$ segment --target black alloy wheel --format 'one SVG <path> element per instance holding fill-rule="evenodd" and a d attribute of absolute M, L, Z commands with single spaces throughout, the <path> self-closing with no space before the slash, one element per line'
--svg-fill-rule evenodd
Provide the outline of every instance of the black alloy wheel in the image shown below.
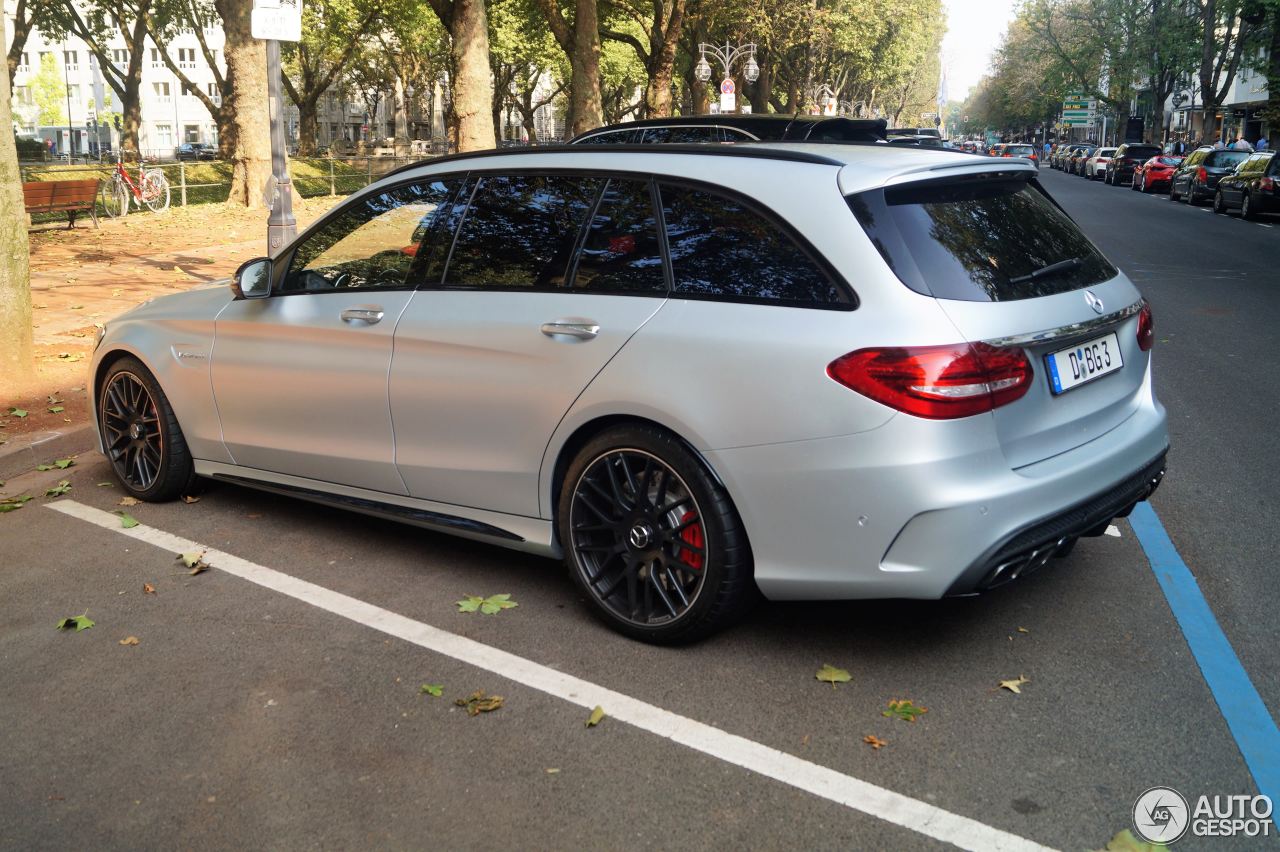
<path fill-rule="evenodd" d="M 1220 189 L 1215 192 L 1212 209 L 1215 214 L 1223 214 L 1227 213 L 1227 209 L 1224 196 Z"/>
<path fill-rule="evenodd" d="M 135 358 L 125 357 L 114 363 L 102 381 L 98 395 L 99 428 L 106 454 L 125 490 L 132 496 L 149 501 L 171 500 L 191 491 L 196 479 L 189 451 L 168 401 L 150 373 Z"/>
<path fill-rule="evenodd" d="M 727 495 L 701 464 L 675 437 L 647 426 L 613 428 L 587 443 L 566 471 L 560 497 L 558 519 L 560 539 L 570 571 L 606 622 L 631 637 L 662 644 L 691 641 L 726 626 L 744 611 L 754 590 L 746 535 Z"/>
<path fill-rule="evenodd" d="M 1249 193 L 1246 192 L 1242 197 L 1241 206 L 1241 217 L 1246 220 L 1252 220 L 1256 218 L 1252 208 L 1251 198 Z"/>

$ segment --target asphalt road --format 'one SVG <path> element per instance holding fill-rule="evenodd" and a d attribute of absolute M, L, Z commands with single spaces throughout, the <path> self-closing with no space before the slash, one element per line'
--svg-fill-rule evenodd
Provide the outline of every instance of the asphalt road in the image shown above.
<path fill-rule="evenodd" d="M 613 718 L 587 729 L 583 707 L 217 568 L 190 577 L 167 550 L 46 508 L 40 497 L 0 522 L 0 848 L 100 847 L 439 848 L 942 848 L 904 813 L 865 813 Z M 127 509 L 146 527 L 164 531 L 497 649 L 995 829 L 1060 849 L 1097 849 L 1128 825 L 1135 797 L 1156 784 L 1193 794 L 1253 794 L 1254 782 L 1129 524 L 1119 521 L 1116 535 L 1082 541 L 1069 558 L 987 597 L 939 602 L 763 605 L 742 626 L 691 648 L 657 649 L 626 641 L 595 622 L 557 563 L 221 484 L 193 504 L 141 505 Z M 1267 383 L 1278 320 L 1276 263 L 1279 231 L 1044 170 L 1043 182 L 1111 258 L 1138 282 L 1155 305 L 1157 388 L 1172 417 L 1171 470 L 1153 504 L 1268 708 L 1280 708 L 1280 632 L 1271 556 L 1277 552 L 1275 407 Z M 3 489 L 37 494 L 64 477 L 74 486 L 64 500 L 115 512 L 120 496 L 99 456 L 85 456 L 71 470 L 28 474 Z M 494 616 L 458 614 L 455 600 L 508 592 L 520 605 Z M 478 689 L 505 696 L 503 708 L 471 719 L 451 702 Z M 887 701 L 908 698 L 929 711 L 913 723 L 882 717 Z M 1178 848 L 1257 849 L 1260 840 L 1185 840 Z M 813 678 L 824 662 L 850 670 L 853 682 L 834 688 Z M 53 630 L 58 619 L 87 612 L 97 625 L 79 634 Z M 996 685 L 1021 674 L 1029 679 L 1017 696 Z M 444 684 L 443 698 L 420 694 L 422 683 Z M 877 751 L 862 742 L 867 734 L 889 743 Z"/>

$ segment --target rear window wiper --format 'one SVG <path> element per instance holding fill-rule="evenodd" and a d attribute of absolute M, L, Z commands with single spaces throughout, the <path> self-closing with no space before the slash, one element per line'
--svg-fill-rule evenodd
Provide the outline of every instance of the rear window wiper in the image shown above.
<path fill-rule="evenodd" d="M 1082 258 L 1075 257 L 1047 265 L 1024 275 L 1008 279 L 1010 284 L 1019 284 L 1035 280 L 1042 277 L 1079 268 L 1083 262 Z"/>

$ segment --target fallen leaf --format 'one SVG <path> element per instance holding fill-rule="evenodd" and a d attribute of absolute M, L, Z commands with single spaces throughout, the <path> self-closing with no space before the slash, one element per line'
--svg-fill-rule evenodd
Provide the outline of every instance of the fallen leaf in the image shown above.
<path fill-rule="evenodd" d="M 1144 842 L 1135 837 L 1129 829 L 1124 829 L 1116 834 L 1106 845 L 1104 852 L 1161 852 L 1168 848 L 1164 845 Z"/>
<path fill-rule="evenodd" d="M 118 644 L 125 646 L 135 646 L 140 644 L 140 640 L 135 636 L 129 636 L 124 639 L 120 640 Z"/>
<path fill-rule="evenodd" d="M 64 401 L 53 394 L 47 396 L 47 403 L 50 405 L 56 405 Z"/>
<path fill-rule="evenodd" d="M 606 716 L 605 712 L 601 706 L 595 706 L 585 723 L 585 727 L 593 727 L 598 725 Z"/>
<path fill-rule="evenodd" d="M 121 526 L 126 529 L 130 529 L 139 525 L 139 522 L 129 514 L 120 512 L 122 513 L 117 513 L 121 519 Z"/>
<path fill-rule="evenodd" d="M 889 743 L 873 735 L 865 735 L 862 741 L 870 746 L 875 750 L 878 750 Z"/>
<path fill-rule="evenodd" d="M 10 512 L 19 509 L 33 498 L 29 495 L 23 495 L 7 498 L 0 500 L 0 513 Z"/>
<path fill-rule="evenodd" d="M 466 698 L 455 699 L 455 705 L 465 707 L 469 716 L 475 716 L 483 712 L 491 712 L 502 707 L 504 699 L 501 695 L 486 696 L 482 690 L 478 690 Z"/>
<path fill-rule="evenodd" d="M 495 614 L 501 610 L 519 606 L 515 601 L 510 600 L 510 594 L 498 594 L 486 598 L 470 595 L 463 600 L 456 602 L 460 613 L 471 613 L 478 612 L 488 615 Z"/>
<path fill-rule="evenodd" d="M 183 502 L 187 504 L 193 504 L 199 502 L 200 498 L 196 496 L 184 495 L 182 498 Z"/>
<path fill-rule="evenodd" d="M 76 632 L 91 628 L 95 625 L 95 622 L 87 618 L 87 610 L 86 613 L 78 616 L 68 617 L 61 620 L 56 624 L 56 629 L 61 630 L 67 630 L 72 629 Z"/>
<path fill-rule="evenodd" d="M 420 688 L 420 694 L 428 694 L 434 697 L 441 697 L 443 690 L 443 684 L 427 684 L 423 683 Z"/>
<path fill-rule="evenodd" d="M 143 590 L 144 594 L 156 594 L 156 589 L 152 584 L 148 583 L 143 583 Z"/>
<path fill-rule="evenodd" d="M 998 688 L 1004 688 L 1016 694 L 1021 694 L 1020 686 L 1030 682 L 1026 677 L 1021 675 L 1015 679 L 1003 680 L 999 682 Z"/>
<path fill-rule="evenodd" d="M 53 465 L 49 464 L 40 464 L 36 466 L 36 471 L 48 471 L 54 469 Z"/>
<path fill-rule="evenodd" d="M 176 558 L 182 562 L 186 568 L 194 568 L 202 559 L 205 551 L 193 551 L 180 553 Z"/>
<path fill-rule="evenodd" d="M 54 466 L 59 469 L 66 469 L 75 465 L 75 461 L 73 458 L 55 459 Z"/>
<path fill-rule="evenodd" d="M 545 768 L 545 773 L 550 775 L 553 774 L 558 774 L 561 770 L 558 768 Z"/>
<path fill-rule="evenodd" d="M 72 487 L 68 480 L 61 480 L 57 485 L 46 490 L 45 496 L 50 497 L 55 497 L 62 496 L 69 492 Z"/>
<path fill-rule="evenodd" d="M 906 721 L 913 722 L 921 715 L 928 712 L 927 708 L 916 706 L 910 698 L 905 700 L 889 700 L 888 705 L 889 709 L 882 712 L 882 716 L 901 719 Z"/>
<path fill-rule="evenodd" d="M 140 504 L 142 501 L 136 498 L 129 496 L 123 496 L 117 505 L 128 507 L 134 506 Z"/>
<path fill-rule="evenodd" d="M 1029 629 L 1024 627 L 1020 626 L 1017 628 L 1017 632 L 1026 634 L 1030 633 Z"/>
<path fill-rule="evenodd" d="M 15 407 L 11 407 L 8 414 L 19 418 L 24 418 L 30 413 L 26 410 Z"/>
<path fill-rule="evenodd" d="M 114 483 L 105 481 L 96 483 L 97 487 L 114 487 Z"/>
<path fill-rule="evenodd" d="M 55 414 L 63 412 L 65 410 L 63 406 L 51 406 L 47 409 L 49 413 L 53 413 Z"/>
<path fill-rule="evenodd" d="M 830 682 L 834 690 L 836 683 L 846 683 L 851 681 L 851 674 L 846 670 L 834 667 L 828 664 L 824 664 L 815 674 L 815 678 L 823 682 Z"/>

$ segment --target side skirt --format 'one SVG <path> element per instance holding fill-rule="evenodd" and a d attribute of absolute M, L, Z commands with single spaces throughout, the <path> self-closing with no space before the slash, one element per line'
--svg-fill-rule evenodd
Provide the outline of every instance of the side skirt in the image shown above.
<path fill-rule="evenodd" d="M 196 474 L 221 481 L 409 524 L 474 540 L 553 558 L 562 556 L 559 547 L 553 543 L 553 524 L 547 520 L 506 514 L 344 486 L 278 473 L 195 459 L 194 464 Z"/>

